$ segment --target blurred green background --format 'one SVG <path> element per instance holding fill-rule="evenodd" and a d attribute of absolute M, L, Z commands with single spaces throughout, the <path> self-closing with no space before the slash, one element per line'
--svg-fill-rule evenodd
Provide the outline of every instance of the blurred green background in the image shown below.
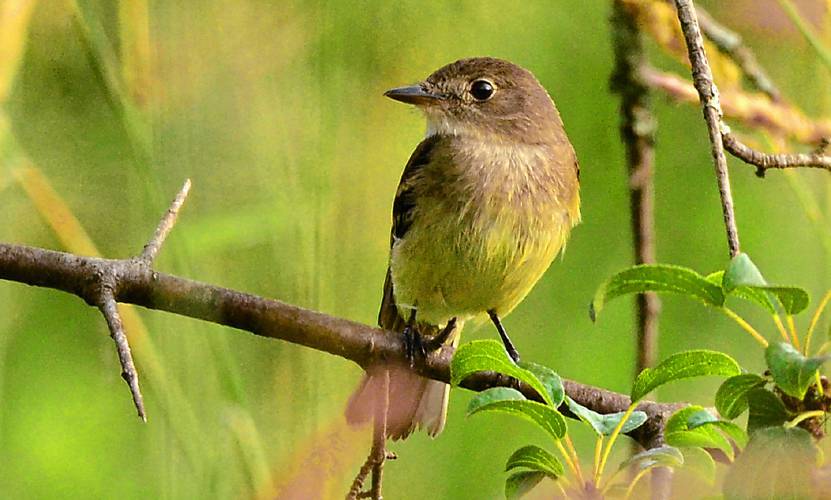
<path fill-rule="evenodd" d="M 635 364 L 632 303 L 624 299 L 608 307 L 596 326 L 588 320 L 587 305 L 601 281 L 632 261 L 627 182 L 618 132 L 618 101 L 607 86 L 613 62 L 608 29 L 609 1 L 444 2 L 207 0 L 199 2 L 24 1 L 0 0 L 0 15 L 25 17 L 17 28 L 24 46 L 16 53 L 14 31 L 0 32 L 0 55 L 9 83 L 7 97 L 0 86 L 0 241 L 61 249 L 84 245 L 67 216 L 48 222 L 63 202 L 105 257 L 126 257 L 138 253 L 185 177 L 193 180 L 191 195 L 156 265 L 159 270 L 278 299 L 366 323 L 374 324 L 386 267 L 391 203 L 402 167 L 424 131 L 418 112 L 382 97 L 384 89 L 420 80 L 438 67 L 463 56 L 488 55 L 509 59 L 532 70 L 556 100 L 582 167 L 583 223 L 575 229 L 567 251 L 505 323 L 526 359 L 548 364 L 567 378 L 627 392 Z M 106 327 L 99 313 L 71 295 L 0 282 L 0 496 L 20 498 L 80 498 L 342 497 L 369 448 L 369 435 L 346 430 L 340 412 L 362 371 L 352 363 L 308 349 L 161 312 L 140 310 L 130 332 L 150 420 L 145 426 L 135 416 Z M 656 178 L 657 248 L 659 260 L 710 272 L 726 265 L 727 251 L 705 129 L 698 109 L 655 98 L 659 123 Z M 741 243 L 771 281 L 804 286 L 816 298 L 831 285 L 831 256 L 817 228 L 792 188 L 818 205 L 820 221 L 831 215 L 831 185 L 826 172 L 770 173 L 765 181 L 755 178 L 753 169 L 730 160 Z M 436 441 L 420 434 L 391 447 L 401 457 L 385 469 L 386 498 L 497 498 L 502 494 L 504 460 L 520 444 L 546 444 L 545 436 L 505 416 L 463 418 L 469 392 L 453 391 L 447 428 Z M 789 98 L 816 116 L 828 111 L 828 74 L 772 1 L 701 2 L 743 34 Z M 753 340 L 724 317 L 682 298 L 663 299 L 660 354 L 696 347 L 726 350 L 750 370 L 762 369 L 762 353 Z M 659 397 L 711 405 L 715 379 L 663 388 Z M 572 424 L 580 454 L 591 456 L 589 433 Z M 769 321 L 749 310 L 749 318 L 770 337 L 776 334 Z M 651 47 L 655 60 L 685 76 L 687 71 Z M 491 328 L 465 331 L 464 340 L 495 337 Z M 822 1 L 802 3 L 820 19 Z"/>

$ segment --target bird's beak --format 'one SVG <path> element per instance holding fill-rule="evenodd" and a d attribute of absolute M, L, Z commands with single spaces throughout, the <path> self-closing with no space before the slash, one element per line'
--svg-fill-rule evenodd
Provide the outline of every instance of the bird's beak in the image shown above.
<path fill-rule="evenodd" d="M 441 95 L 435 94 L 428 91 L 421 85 L 412 85 L 414 86 L 409 86 L 390 89 L 383 94 L 385 96 L 398 101 L 410 104 L 419 105 L 425 105 L 433 103 L 443 98 Z"/>

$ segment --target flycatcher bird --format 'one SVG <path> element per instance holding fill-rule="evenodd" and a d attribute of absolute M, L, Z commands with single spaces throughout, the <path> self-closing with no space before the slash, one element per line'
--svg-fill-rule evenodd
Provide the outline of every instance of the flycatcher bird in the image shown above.
<path fill-rule="evenodd" d="M 579 222 L 579 164 L 552 99 L 531 72 L 507 61 L 486 57 L 459 60 L 439 69 L 419 84 L 391 89 L 384 96 L 418 107 L 428 119 L 426 137 L 416 148 L 405 167 L 393 203 L 390 259 L 377 323 L 385 329 L 403 333 L 409 359 L 449 343 L 457 346 L 463 322 L 487 315 L 494 324 L 509 355 L 517 362 L 520 358 L 501 321 L 526 296 L 563 247 L 573 226 Z M 441 382 L 428 380 L 403 367 L 390 369 L 387 433 L 392 439 L 405 438 L 418 426 L 434 437 L 444 428 L 449 387 Z M 348 405 L 347 420 L 355 424 L 370 420 L 372 403 L 380 387 L 378 372 L 370 369 Z"/>

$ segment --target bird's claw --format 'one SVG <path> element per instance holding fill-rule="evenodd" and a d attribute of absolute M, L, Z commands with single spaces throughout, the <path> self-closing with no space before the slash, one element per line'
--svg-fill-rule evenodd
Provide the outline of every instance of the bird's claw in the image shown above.
<path fill-rule="evenodd" d="M 416 353 L 420 354 L 422 358 L 426 358 L 427 350 L 421 335 L 414 327 L 407 325 L 403 331 L 403 337 L 405 348 L 405 354 L 409 367 L 414 368 Z"/>
<path fill-rule="evenodd" d="M 453 332 L 456 325 L 457 320 L 455 317 L 450 319 L 444 328 L 436 335 L 426 342 L 426 348 L 428 352 L 436 351 L 442 347 Z"/>

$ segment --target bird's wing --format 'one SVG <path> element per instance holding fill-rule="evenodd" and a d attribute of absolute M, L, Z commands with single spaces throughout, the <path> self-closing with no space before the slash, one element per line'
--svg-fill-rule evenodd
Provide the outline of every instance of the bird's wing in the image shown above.
<path fill-rule="evenodd" d="M 396 240 L 404 238 L 412 223 L 416 212 L 416 193 L 414 187 L 416 179 L 424 166 L 430 163 L 431 157 L 440 141 L 440 136 L 434 135 L 425 139 L 420 143 L 412 154 L 402 174 L 393 204 L 392 224 L 390 246 L 392 247 Z M 406 320 L 402 318 L 396 306 L 390 269 L 388 268 L 378 320 L 379 326 L 388 330 L 399 331 L 405 326 Z"/>

